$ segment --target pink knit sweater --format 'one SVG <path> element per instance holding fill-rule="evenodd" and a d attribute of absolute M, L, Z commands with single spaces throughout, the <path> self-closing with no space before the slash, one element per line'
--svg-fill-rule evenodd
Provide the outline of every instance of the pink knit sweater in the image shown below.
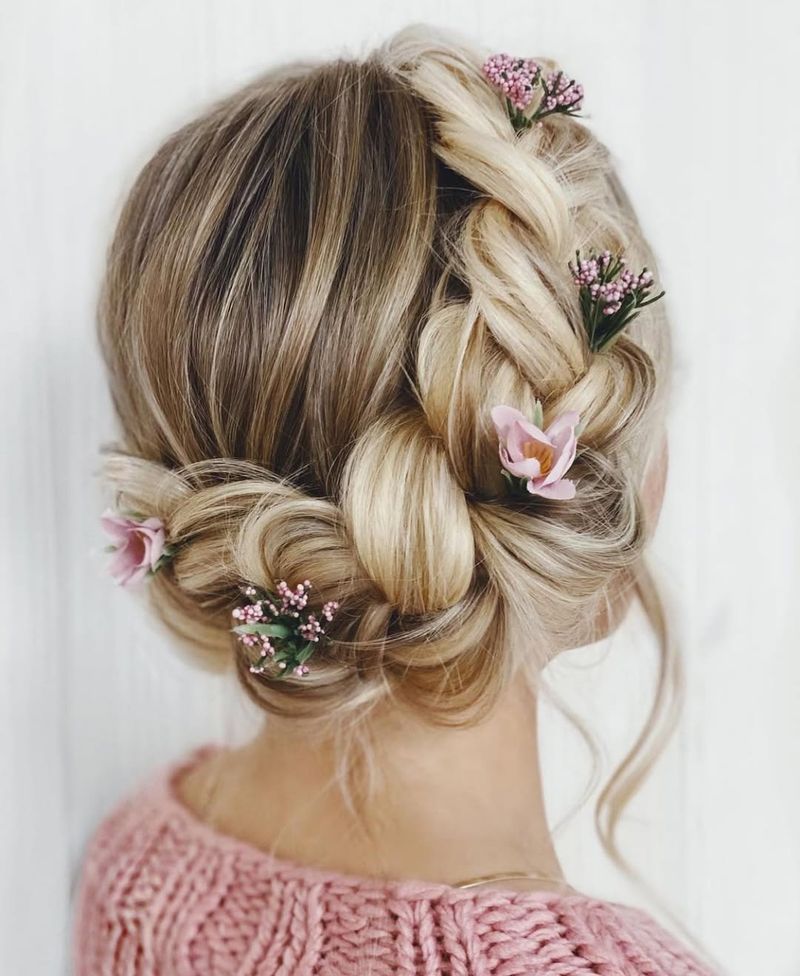
<path fill-rule="evenodd" d="M 383 881 L 304 867 L 275 857 L 208 827 L 183 805 L 174 788 L 176 778 L 207 752 L 207 747 L 163 772 L 115 809 L 99 828 L 89 846 L 78 891 L 74 939 L 75 976 L 362 976 L 646 976 L 709 976 L 710 972 L 642 911 L 580 895 L 457 888 L 419 881 Z"/>

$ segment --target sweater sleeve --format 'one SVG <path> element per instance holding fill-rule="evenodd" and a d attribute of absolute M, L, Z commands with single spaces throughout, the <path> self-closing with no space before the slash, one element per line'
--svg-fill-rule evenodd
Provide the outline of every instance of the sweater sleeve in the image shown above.
<path fill-rule="evenodd" d="M 705 962 L 687 948 L 643 910 L 628 906 L 617 906 L 618 926 L 615 933 L 618 944 L 629 962 L 638 968 L 635 972 L 651 973 L 655 976 L 719 976 L 720 971 L 713 962 Z M 697 951 L 701 951 L 700 946 L 696 946 Z"/>
<path fill-rule="evenodd" d="M 135 804 L 127 803 L 120 805 L 99 825 L 86 847 L 74 889 L 71 934 L 71 952 L 72 976 L 124 976 L 137 971 L 137 961 L 141 953 L 141 939 L 132 901 L 136 893 L 129 890 L 128 877 L 132 844 L 139 817 Z"/>
<path fill-rule="evenodd" d="M 90 850 L 82 866 L 77 881 L 73 903 L 72 938 L 72 976 L 95 976 L 102 972 L 102 959 L 107 955 L 106 948 L 113 937 L 110 922 L 107 918 L 103 906 L 100 886 L 95 864 Z"/>

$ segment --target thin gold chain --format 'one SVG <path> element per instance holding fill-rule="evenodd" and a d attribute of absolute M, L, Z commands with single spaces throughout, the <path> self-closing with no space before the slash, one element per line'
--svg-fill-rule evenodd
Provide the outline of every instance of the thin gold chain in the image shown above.
<path fill-rule="evenodd" d="M 472 878 L 455 884 L 450 887 L 462 889 L 468 889 L 491 883 L 518 880 L 530 880 L 550 885 L 557 884 L 567 891 L 574 892 L 573 888 L 565 882 L 555 880 L 547 876 L 522 872 L 505 872 Z M 213 829 L 214 825 L 210 815 L 210 808 L 218 793 L 220 777 L 216 775 L 208 775 L 202 791 L 203 795 L 200 804 L 201 816 Z M 213 768 L 217 756 L 212 756 L 208 765 L 212 767 L 212 773 L 217 773 Z"/>
<path fill-rule="evenodd" d="M 540 875 L 524 873 L 525 872 L 509 872 L 483 876 L 457 883 L 452 887 L 461 888 L 471 888 L 484 884 L 514 880 L 530 880 L 544 882 L 551 886 L 554 882 L 553 879 Z M 565 882 L 556 882 L 569 891 L 574 890 Z"/>

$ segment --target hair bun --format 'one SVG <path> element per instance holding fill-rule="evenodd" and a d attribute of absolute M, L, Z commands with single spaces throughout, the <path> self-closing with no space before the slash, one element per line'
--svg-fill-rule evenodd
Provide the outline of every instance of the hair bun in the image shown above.
<path fill-rule="evenodd" d="M 145 167 L 124 209 L 110 257 L 100 316 L 102 340 L 128 455 L 109 460 L 108 477 L 132 509 L 162 519 L 176 548 L 172 561 L 150 581 L 153 601 L 170 628 L 217 666 L 235 660 L 247 689 L 271 711 L 327 717 L 396 694 L 430 718 L 460 721 L 487 708 L 516 667 L 541 665 L 555 649 L 590 636 L 595 614 L 642 549 L 637 460 L 654 433 L 653 391 L 664 361 L 649 350 L 648 308 L 612 349 L 592 357 L 568 263 L 577 247 L 624 249 L 633 262 L 655 266 L 636 222 L 620 194 L 606 150 L 577 119 L 555 114 L 517 134 L 472 50 L 410 30 L 366 59 L 274 70 L 176 131 Z M 271 591 L 279 579 L 291 586 L 312 579 L 315 599 L 342 605 L 302 683 L 253 674 L 229 627 L 243 582 Z M 574 502 L 507 497 L 490 409 L 500 403 L 528 413 L 539 399 L 548 417 L 576 410 L 586 424 L 572 471 L 580 489 Z"/>

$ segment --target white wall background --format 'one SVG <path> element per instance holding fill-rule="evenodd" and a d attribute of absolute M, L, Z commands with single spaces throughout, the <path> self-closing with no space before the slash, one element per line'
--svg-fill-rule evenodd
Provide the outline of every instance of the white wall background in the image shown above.
<path fill-rule="evenodd" d="M 83 843 L 102 812 L 144 773 L 199 741 L 237 736 L 247 724 L 244 705 L 225 683 L 190 671 L 123 593 L 113 590 L 103 573 L 97 517 L 102 502 L 92 479 L 98 444 L 113 433 L 110 412 L 93 338 L 93 307 L 104 245 L 124 189 L 161 136 L 208 100 L 277 58 L 364 48 L 412 19 L 453 26 L 490 48 L 556 56 L 585 86 L 591 123 L 613 149 L 661 259 L 678 346 L 670 487 L 655 557 L 670 592 L 687 662 L 688 696 L 681 732 L 628 819 L 624 834 L 632 857 L 662 901 L 735 976 L 800 974 L 800 674 L 798 454 L 800 321 L 797 284 L 800 139 L 795 96 L 800 7 L 790 0 L 536 3 L 526 0 L 401 0 L 386 11 L 364 0 L 287 4 L 258 0 L 1 0 L 0 25 L 0 450 L 4 465 L 0 491 L 0 971 L 45 976 L 64 973 L 71 890 Z M 608 648 L 586 648 L 557 663 L 556 685 L 590 720 L 612 759 L 622 752 L 643 712 L 653 656 L 649 641 L 633 625 Z M 587 807 L 560 834 L 560 850 L 574 884 L 603 895 L 641 901 L 599 854 Z M 550 714 L 544 728 L 554 820 L 578 797 L 586 764 L 573 736 Z"/>

